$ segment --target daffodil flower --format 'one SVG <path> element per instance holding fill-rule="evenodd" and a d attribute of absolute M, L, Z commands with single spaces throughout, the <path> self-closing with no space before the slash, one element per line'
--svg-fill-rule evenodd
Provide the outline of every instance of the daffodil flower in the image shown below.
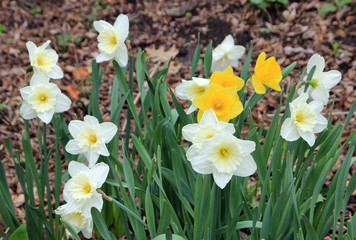
<path fill-rule="evenodd" d="M 92 236 L 93 226 L 93 221 L 91 216 L 87 217 L 86 218 L 83 214 L 82 216 L 81 210 L 79 210 L 68 213 L 67 212 L 66 207 L 67 209 L 67 204 L 65 204 L 55 209 L 55 213 L 72 225 L 77 234 L 81 231 L 84 237 L 88 239 L 93 237 Z M 69 239 L 69 236 L 71 236 L 70 232 L 66 229 L 67 238 Z"/>
<path fill-rule="evenodd" d="M 315 133 L 319 133 L 325 129 L 327 125 L 327 119 L 319 113 L 323 110 L 323 103 L 319 101 L 313 101 L 309 103 L 305 102 L 308 100 L 308 94 L 303 93 L 291 103 L 290 102 L 291 117 L 286 119 L 283 123 L 281 129 L 281 135 L 285 140 L 290 141 L 295 141 L 301 137 L 311 146 L 313 146 L 315 142 Z"/>
<path fill-rule="evenodd" d="M 213 174 L 214 181 L 222 190 L 231 179 L 233 175 L 244 177 L 252 175 L 256 170 L 257 166 L 251 154 L 255 149 L 255 141 L 240 140 L 231 134 L 216 134 L 211 138 L 207 139 L 202 142 L 202 149 L 198 152 L 191 152 L 194 154 L 187 155 L 188 160 L 190 161 L 194 170 L 199 173 L 204 174 Z"/>
<path fill-rule="evenodd" d="M 129 23 L 127 15 L 120 14 L 113 25 L 107 22 L 102 20 L 98 21 L 94 21 L 94 28 L 99 32 L 98 39 L 98 46 L 100 53 L 96 58 L 97 63 L 110 60 L 114 58 L 118 62 L 121 67 L 125 67 L 128 62 L 128 51 L 125 42 L 129 32 Z"/>
<path fill-rule="evenodd" d="M 307 67 L 307 72 L 309 73 L 314 65 L 316 67 L 313 76 L 312 80 L 308 82 L 309 86 L 306 92 L 315 100 L 320 100 L 325 106 L 328 102 L 330 89 L 337 85 L 341 80 L 342 76 L 340 72 L 336 70 L 332 70 L 327 72 L 323 72 L 325 65 L 325 59 L 318 54 L 314 54 L 308 62 Z M 298 94 L 304 93 L 304 87 L 298 89 Z"/>
<path fill-rule="evenodd" d="M 70 140 L 65 147 L 66 151 L 72 154 L 80 154 L 84 153 L 89 163 L 89 167 L 93 166 L 97 162 L 99 155 L 108 156 L 110 155 L 105 144 L 110 142 L 115 135 L 117 131 L 117 126 L 110 122 L 106 122 L 99 124 L 99 121 L 94 117 L 88 115 L 84 117 L 84 121 L 77 120 L 73 120 L 69 122 L 68 128 L 70 132 L 74 139 Z"/>
<path fill-rule="evenodd" d="M 38 48 L 33 42 L 29 41 L 26 44 L 27 49 L 28 49 L 31 66 L 33 67 L 34 71 L 34 75 L 44 75 L 49 78 L 56 79 L 63 78 L 63 73 L 61 69 L 57 64 L 58 58 L 58 54 L 54 50 L 46 48 L 50 45 L 50 39 L 40 46 Z"/>
<path fill-rule="evenodd" d="M 55 112 L 58 113 L 66 111 L 70 108 L 71 101 L 66 95 L 62 94 L 60 90 L 56 84 L 50 83 L 48 78 L 42 75 L 33 75 L 30 82 L 30 85 L 19 90 L 24 101 L 20 108 L 20 113 L 23 118 L 29 120 L 38 117 L 45 123 L 48 124 L 51 120 Z"/>
<path fill-rule="evenodd" d="M 103 204 L 103 200 L 101 195 L 96 190 L 102 186 L 106 179 L 109 171 L 109 166 L 104 163 L 100 163 L 96 164 L 89 169 L 85 164 L 74 161 L 69 162 L 68 170 L 69 174 L 72 178 L 68 180 L 64 187 L 63 194 L 64 199 L 67 203 L 67 206 L 64 208 L 63 213 L 66 214 L 78 213 L 79 211 L 84 217 L 89 218 L 91 215 L 91 208 L 94 207 L 101 211 Z"/>
<path fill-rule="evenodd" d="M 211 76 L 210 80 L 210 84 L 214 83 L 215 84 L 219 85 L 225 88 L 234 87 L 236 87 L 238 91 L 242 89 L 244 85 L 244 80 L 239 77 L 234 75 L 233 72 L 233 70 L 231 66 L 228 66 L 225 71 L 215 71 Z"/>
<path fill-rule="evenodd" d="M 202 141 L 212 138 L 216 134 L 233 134 L 235 131 L 233 124 L 222 121 L 218 121 L 217 117 L 212 109 L 210 109 L 204 112 L 199 124 L 195 123 L 196 124 L 189 124 L 183 127 L 182 130 L 183 137 L 188 141 L 192 142 L 193 144 L 187 151 L 187 156 L 193 155 L 200 151 L 202 146 Z"/>
<path fill-rule="evenodd" d="M 252 78 L 252 83 L 255 90 L 257 94 L 262 94 L 266 93 L 266 89 L 265 85 L 277 91 L 281 91 L 281 86 L 280 88 L 279 83 L 282 79 L 282 75 L 280 66 L 277 62 L 274 57 L 271 57 L 266 60 L 266 53 L 262 52 L 259 56 L 256 62 L 256 64 Z"/>
<path fill-rule="evenodd" d="M 199 123 L 204 112 L 209 109 L 213 109 L 219 121 L 223 121 L 227 122 L 231 119 L 235 118 L 238 115 L 243 111 L 243 106 L 237 94 L 237 87 L 225 88 L 219 85 L 215 84 L 210 84 L 205 94 L 193 100 L 193 104 L 199 108 L 198 116 L 197 117 Z"/>
<path fill-rule="evenodd" d="M 236 68 L 238 67 L 238 60 L 242 57 L 245 52 L 245 47 L 244 47 L 240 45 L 234 45 L 234 40 L 232 36 L 228 34 L 228 37 L 227 35 L 221 44 L 220 44 L 213 50 L 212 55 L 212 65 L 211 69 L 213 72 L 218 71 L 224 71 L 229 65 Z"/>
<path fill-rule="evenodd" d="M 188 81 L 186 80 L 182 80 L 182 83 L 175 88 L 177 96 L 178 97 L 183 100 L 188 100 L 192 101 L 198 97 L 204 95 L 209 85 L 210 79 L 198 78 L 193 77 L 192 80 Z M 188 110 L 187 114 L 194 112 L 197 108 L 193 103 Z"/>

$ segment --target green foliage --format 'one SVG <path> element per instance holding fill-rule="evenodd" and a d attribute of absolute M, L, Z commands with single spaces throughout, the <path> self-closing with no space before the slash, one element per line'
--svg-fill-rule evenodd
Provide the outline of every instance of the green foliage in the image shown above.
<path fill-rule="evenodd" d="M 32 9 L 31 9 L 30 13 L 34 15 L 35 15 L 41 12 L 41 8 L 40 7 L 36 7 Z"/>
<path fill-rule="evenodd" d="M 267 8 L 268 7 L 272 4 L 279 4 L 286 5 L 288 2 L 288 0 L 250 0 L 250 3 L 254 4 L 256 6 L 261 9 Z"/>
<path fill-rule="evenodd" d="M 56 35 L 56 37 L 58 46 L 64 51 L 68 50 L 67 49 L 67 44 L 70 42 L 72 42 L 72 37 L 69 33 L 65 32 L 67 33 Z"/>
<path fill-rule="evenodd" d="M 333 13 L 337 11 L 341 11 L 344 5 L 346 5 L 352 2 L 352 0 L 334 0 L 334 4 L 330 3 L 325 3 L 320 9 L 318 13 L 321 16 L 325 16 L 331 13 Z"/>
<path fill-rule="evenodd" d="M 4 27 L 1 23 L 0 25 L 0 35 L 5 32 L 5 28 Z"/>

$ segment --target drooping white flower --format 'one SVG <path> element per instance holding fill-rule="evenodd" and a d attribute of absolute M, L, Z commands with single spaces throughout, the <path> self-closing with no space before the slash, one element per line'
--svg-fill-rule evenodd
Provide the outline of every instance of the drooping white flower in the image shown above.
<path fill-rule="evenodd" d="M 91 208 L 94 207 L 101 211 L 103 204 L 103 200 L 101 195 L 96 190 L 102 186 L 106 179 L 109 171 L 109 166 L 104 163 L 99 163 L 90 168 L 83 164 L 75 161 L 70 161 L 68 168 L 68 172 L 72 178 L 66 183 L 64 187 L 63 194 L 64 199 L 67 203 L 67 205 L 64 209 L 64 214 L 69 214 L 80 211 L 83 216 L 87 218 L 91 216 Z"/>
<path fill-rule="evenodd" d="M 100 53 L 96 59 L 97 63 L 110 60 L 114 58 L 118 62 L 121 67 L 125 67 L 128 62 L 128 51 L 125 42 L 129 32 L 129 23 L 127 15 L 120 14 L 115 21 L 114 25 L 112 25 L 107 22 L 102 20 L 98 21 L 94 21 L 94 28 L 99 32 L 98 39 L 98 46 Z"/>
<path fill-rule="evenodd" d="M 255 149 L 255 142 L 246 140 L 241 140 L 230 134 L 215 134 L 213 137 L 203 141 L 201 151 L 195 153 L 187 156 L 192 165 L 192 168 L 197 172 L 203 174 L 213 174 L 214 181 L 222 190 L 231 179 L 233 175 L 244 177 L 252 175 L 256 170 L 257 166 L 251 154 Z"/>
<path fill-rule="evenodd" d="M 240 45 L 234 45 L 234 40 L 232 36 L 233 35 L 228 35 L 228 37 L 227 35 L 221 44 L 220 44 L 213 50 L 212 55 L 212 65 L 211 69 L 213 72 L 218 71 L 224 71 L 229 65 L 236 68 L 238 67 L 238 60 L 242 57 L 245 52 L 245 47 L 244 47 Z"/>
<path fill-rule="evenodd" d="M 28 120 L 33 118 L 38 117 L 45 123 L 48 124 L 51 120 L 55 112 L 58 113 L 66 111 L 70 108 L 71 101 L 66 95 L 62 94 L 60 90 L 56 84 L 50 83 L 48 78 L 43 75 L 38 75 L 34 74 L 30 82 L 30 85 L 19 90 L 24 101 L 20 108 L 20 113 L 23 118 Z"/>
<path fill-rule="evenodd" d="M 317 100 L 307 103 L 308 95 L 307 93 L 303 93 L 290 104 L 291 117 L 286 119 L 283 123 L 281 129 L 281 135 L 285 140 L 290 141 L 295 141 L 301 137 L 311 146 L 313 146 L 315 142 L 315 133 L 319 133 L 325 129 L 327 125 L 327 119 L 319 113 L 323 110 L 323 103 Z"/>
<path fill-rule="evenodd" d="M 314 65 L 316 66 L 314 74 L 312 79 L 309 83 L 309 87 L 308 87 L 306 92 L 315 100 L 320 100 L 325 106 L 328 102 L 329 98 L 329 93 L 330 89 L 337 85 L 341 80 L 342 76 L 340 72 L 336 70 L 332 70 L 327 72 L 323 72 L 325 65 L 325 59 L 318 54 L 314 54 L 308 62 L 307 67 L 307 72 L 309 73 Z M 299 95 L 304 92 L 304 86 L 297 90 Z"/>
<path fill-rule="evenodd" d="M 49 78 L 56 79 L 63 78 L 63 72 L 59 66 L 57 64 L 58 59 L 58 55 L 55 50 L 46 48 L 50 45 L 50 39 L 40 46 L 38 48 L 33 42 L 29 41 L 26 44 L 27 49 L 28 49 L 31 66 L 33 67 L 34 71 L 34 75 L 44 75 Z"/>
<path fill-rule="evenodd" d="M 199 78 L 193 77 L 192 80 L 186 81 L 188 80 L 182 80 L 182 83 L 175 88 L 177 96 L 178 97 L 183 100 L 190 100 L 191 102 L 196 98 L 201 96 L 204 95 L 209 85 L 210 80 L 209 79 Z M 191 104 L 190 108 L 188 109 L 187 114 L 194 112 L 197 108 L 194 104 Z"/>
<path fill-rule="evenodd" d="M 110 142 L 115 135 L 117 131 L 117 126 L 110 122 L 106 122 L 99 124 L 99 121 L 94 117 L 88 115 L 84 117 L 84 121 L 77 120 L 73 120 L 69 122 L 68 128 L 70 132 L 74 139 L 70 140 L 65 147 L 66 151 L 72 154 L 80 154 L 84 153 L 89 163 L 89 167 L 92 167 L 97 161 L 100 155 L 109 156 L 109 153 L 105 144 Z"/>
<path fill-rule="evenodd" d="M 61 215 L 61 219 L 62 218 L 72 225 L 72 226 L 76 232 L 77 233 L 81 231 L 82 232 L 84 237 L 88 239 L 92 237 L 93 225 L 93 221 L 91 216 L 87 217 L 83 215 L 82 216 L 81 210 L 74 211 L 69 213 L 66 212 L 67 204 L 64 204 L 56 209 L 55 212 L 57 215 Z M 70 232 L 66 229 L 67 236 L 68 240 L 70 235 L 71 236 Z"/>

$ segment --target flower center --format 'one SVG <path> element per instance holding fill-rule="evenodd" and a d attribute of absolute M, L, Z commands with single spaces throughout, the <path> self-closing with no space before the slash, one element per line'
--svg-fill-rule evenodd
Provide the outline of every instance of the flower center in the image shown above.
<path fill-rule="evenodd" d="M 224 148 L 221 148 L 219 151 L 220 156 L 223 158 L 225 159 L 223 160 L 227 160 L 228 155 L 229 157 L 229 153 L 228 149 Z"/>
<path fill-rule="evenodd" d="M 42 103 L 46 103 L 48 99 L 48 96 L 44 93 L 38 96 L 40 102 Z"/>
<path fill-rule="evenodd" d="M 222 108 L 222 104 L 220 103 L 216 103 L 215 105 L 215 109 L 218 110 L 220 110 Z"/>
<path fill-rule="evenodd" d="M 99 43 L 98 46 L 100 50 L 106 54 L 112 54 L 116 49 L 118 45 L 119 41 L 118 37 L 114 29 L 105 29 L 99 34 L 98 39 Z"/>
<path fill-rule="evenodd" d="M 299 112 L 296 116 L 296 121 L 300 123 L 301 124 L 306 124 L 306 116 L 302 113 L 304 112 Z"/>
<path fill-rule="evenodd" d="M 35 57 L 35 63 L 36 63 L 38 68 L 40 68 L 40 71 L 47 73 L 51 72 L 55 63 L 49 52 L 45 50 L 38 50 Z"/>
<path fill-rule="evenodd" d="M 73 177 L 70 186 L 70 190 L 69 190 L 71 195 L 75 200 L 79 201 L 84 199 L 88 199 L 93 195 L 94 191 L 90 183 L 88 176 L 82 172 Z"/>
<path fill-rule="evenodd" d="M 41 113 L 49 111 L 53 109 L 56 103 L 56 95 L 50 87 L 45 85 L 36 85 L 36 86 L 32 88 L 32 92 L 29 99 L 29 104 L 30 102 L 31 106 L 36 112 Z"/>
<path fill-rule="evenodd" d="M 72 226 L 73 224 L 73 227 L 81 228 L 87 224 L 87 218 L 85 218 L 82 214 L 80 210 L 69 214 L 65 217 L 65 221 L 66 220 L 71 223 Z"/>
<path fill-rule="evenodd" d="M 90 145 L 94 145 L 97 141 L 97 137 L 95 133 L 93 133 L 88 136 L 88 141 Z"/>
<path fill-rule="evenodd" d="M 314 113 L 306 103 L 298 106 L 295 112 L 295 116 L 294 121 L 296 125 L 300 130 L 304 132 L 309 131 L 313 131 L 311 130 L 315 127 L 316 121 L 316 116 L 315 111 Z"/>

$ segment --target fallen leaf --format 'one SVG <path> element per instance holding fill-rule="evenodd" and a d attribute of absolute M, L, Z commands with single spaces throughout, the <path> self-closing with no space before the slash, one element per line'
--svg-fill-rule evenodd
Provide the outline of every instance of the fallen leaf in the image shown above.
<path fill-rule="evenodd" d="M 69 92 L 70 96 L 74 99 L 77 100 L 78 98 L 79 93 L 78 89 L 77 91 L 75 87 L 71 85 L 66 85 L 64 89 L 68 92 Z"/>
<path fill-rule="evenodd" d="M 89 73 L 87 69 L 83 68 L 79 69 L 78 69 L 72 72 L 74 76 L 79 77 L 85 77 L 89 76 Z"/>
<path fill-rule="evenodd" d="M 145 48 L 146 53 L 153 62 L 165 62 L 169 61 L 171 57 L 174 58 L 179 52 L 176 48 L 174 44 L 169 50 L 165 51 L 163 46 L 161 46 L 157 49 L 151 48 Z"/>

